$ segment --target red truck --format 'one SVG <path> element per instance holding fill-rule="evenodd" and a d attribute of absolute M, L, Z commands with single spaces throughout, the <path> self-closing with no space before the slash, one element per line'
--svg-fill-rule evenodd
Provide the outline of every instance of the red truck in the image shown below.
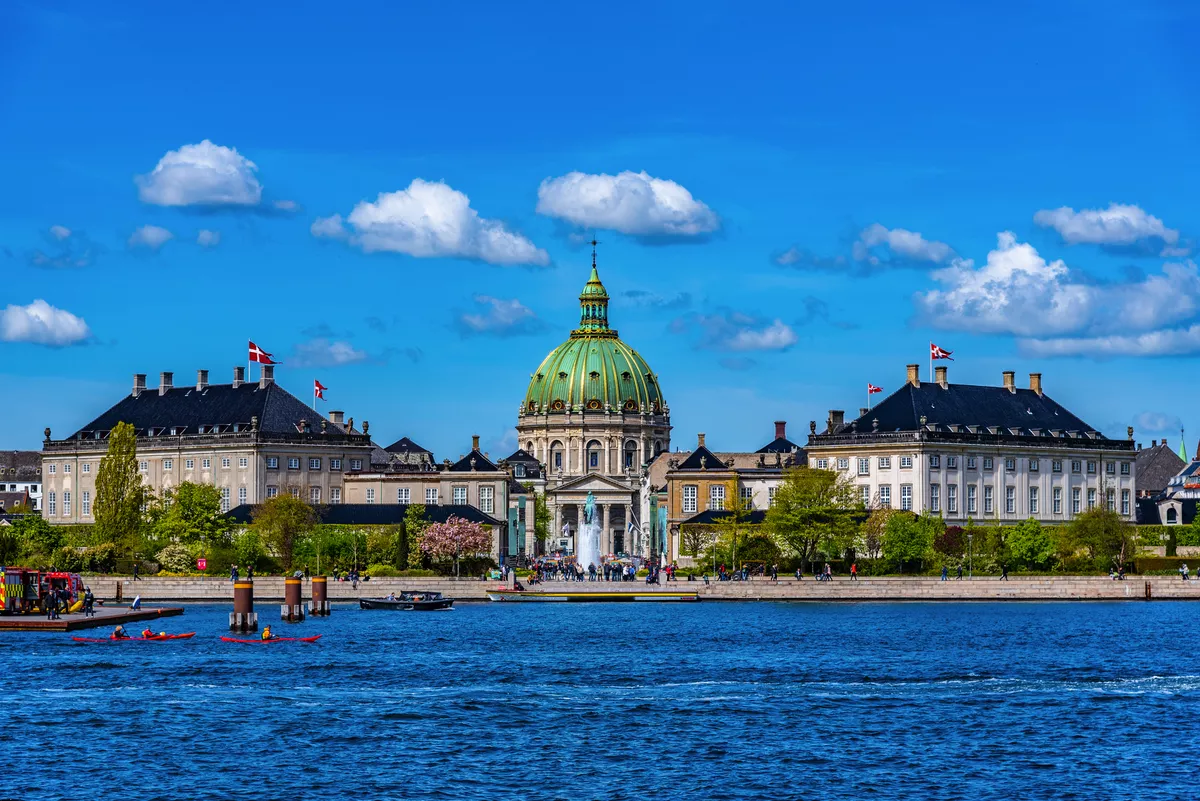
<path fill-rule="evenodd" d="M 80 574 L 58 571 L 51 572 L 19 567 L 2 567 L 0 571 L 3 575 L 3 586 L 0 592 L 0 614 L 8 615 L 35 612 L 46 612 L 49 593 L 52 588 L 66 590 L 68 599 L 67 604 L 68 608 L 83 597 L 84 584 Z"/>

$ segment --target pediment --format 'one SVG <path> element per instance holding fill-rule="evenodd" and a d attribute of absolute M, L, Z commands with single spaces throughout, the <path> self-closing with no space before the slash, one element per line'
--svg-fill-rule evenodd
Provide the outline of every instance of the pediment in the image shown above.
<path fill-rule="evenodd" d="M 589 474 L 569 479 L 550 490 L 555 493 L 583 493 L 592 492 L 596 494 L 617 492 L 628 494 L 632 491 L 628 484 L 608 477 L 598 473 L 589 473 Z"/>

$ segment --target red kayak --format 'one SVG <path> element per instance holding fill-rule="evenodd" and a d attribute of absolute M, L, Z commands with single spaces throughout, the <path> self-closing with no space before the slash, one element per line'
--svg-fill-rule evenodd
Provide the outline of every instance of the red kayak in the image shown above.
<path fill-rule="evenodd" d="M 264 644 L 280 642 L 301 642 L 310 643 L 319 640 L 322 635 L 315 635 L 317 636 L 299 638 L 283 637 L 274 637 L 268 640 L 264 640 L 260 638 L 252 639 L 242 639 L 223 636 L 219 638 L 224 642 L 242 643 L 249 644 L 260 643 Z"/>
<path fill-rule="evenodd" d="M 177 634 L 159 634 L 149 637 L 103 638 L 71 637 L 75 642 L 95 643 L 116 643 L 157 641 L 187 639 L 193 638 L 196 632 L 189 632 Z"/>

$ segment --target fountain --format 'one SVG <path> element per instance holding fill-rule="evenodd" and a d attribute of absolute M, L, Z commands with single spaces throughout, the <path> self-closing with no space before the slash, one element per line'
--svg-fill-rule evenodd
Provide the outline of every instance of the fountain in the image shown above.
<path fill-rule="evenodd" d="M 590 491 L 586 499 L 584 507 L 583 521 L 577 527 L 577 541 L 575 551 L 577 563 L 583 571 L 587 571 L 589 564 L 595 565 L 598 570 L 601 565 L 600 542 L 600 525 L 595 519 L 595 499 Z"/>

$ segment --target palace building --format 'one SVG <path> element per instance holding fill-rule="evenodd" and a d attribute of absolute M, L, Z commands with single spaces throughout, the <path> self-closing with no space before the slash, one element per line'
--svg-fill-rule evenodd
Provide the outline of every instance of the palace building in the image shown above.
<path fill-rule="evenodd" d="M 608 325 L 609 297 L 598 275 L 594 246 L 591 273 L 580 296 L 580 323 L 566 341 L 551 351 L 532 374 L 517 420 L 519 450 L 506 460 L 515 466 L 523 462 L 544 464 L 545 470 L 534 483 L 535 489 L 545 493 L 551 519 L 550 547 L 573 547 L 573 536 L 583 518 L 583 506 L 588 493 L 593 494 L 601 526 L 601 553 L 644 551 L 646 546 L 633 540 L 641 527 L 637 519 L 643 467 L 658 454 L 669 450 L 671 426 L 668 407 L 655 374 L 647 362 Z"/>

